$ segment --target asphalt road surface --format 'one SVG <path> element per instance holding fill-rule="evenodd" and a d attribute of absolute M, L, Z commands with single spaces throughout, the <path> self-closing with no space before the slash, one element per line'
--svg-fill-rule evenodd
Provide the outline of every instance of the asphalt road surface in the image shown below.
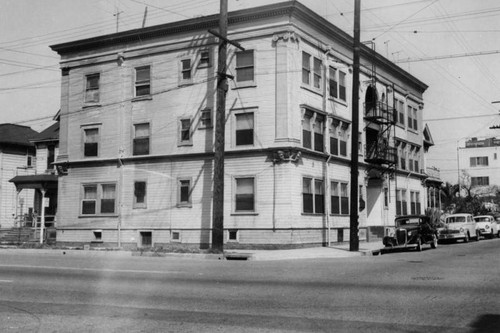
<path fill-rule="evenodd" d="M 420 252 L 396 252 L 379 256 L 329 259 L 274 261 L 226 261 L 171 258 L 122 257 L 118 258 L 23 253 L 9 250 L 0 251 L 0 332 L 500 332 L 500 238 L 476 242 L 441 245 L 437 249 Z"/>

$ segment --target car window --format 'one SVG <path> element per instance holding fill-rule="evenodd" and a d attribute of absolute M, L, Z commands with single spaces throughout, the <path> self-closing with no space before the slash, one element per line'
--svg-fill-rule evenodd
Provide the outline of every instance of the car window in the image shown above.
<path fill-rule="evenodd" d="M 492 220 L 488 217 L 476 217 L 473 219 L 477 222 L 489 222 Z"/>
<path fill-rule="evenodd" d="M 417 217 L 412 217 L 414 218 L 408 218 L 398 219 L 396 220 L 396 224 L 397 226 L 410 225 L 418 225 L 421 223 L 421 219 Z"/>
<path fill-rule="evenodd" d="M 446 223 L 450 223 L 465 222 L 466 220 L 464 216 L 451 216 L 453 217 L 449 217 L 446 219 Z"/>

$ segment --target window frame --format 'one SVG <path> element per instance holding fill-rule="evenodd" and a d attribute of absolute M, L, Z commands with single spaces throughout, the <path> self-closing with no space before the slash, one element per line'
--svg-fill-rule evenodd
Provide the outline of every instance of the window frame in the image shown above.
<path fill-rule="evenodd" d="M 211 108 L 205 108 L 200 110 L 200 120 L 198 129 L 206 129 L 213 128 L 213 113 Z M 206 123 L 207 119 L 209 120 L 209 124 Z M 210 117 L 205 117 L 206 114 L 210 115 L 208 116 Z"/>
<path fill-rule="evenodd" d="M 118 200 L 118 187 L 117 182 L 88 182 L 80 184 L 80 192 L 79 215 L 81 217 L 109 216 L 117 216 Z M 103 188 L 106 186 L 114 186 L 113 208 L 113 212 L 102 212 L 103 206 L 103 200 L 110 200 L 103 197 L 104 192 Z M 85 200 L 94 200 L 94 213 L 84 213 L 83 204 Z M 85 187 L 96 187 L 96 199 L 85 199 Z"/>
<path fill-rule="evenodd" d="M 302 62 L 302 72 L 301 83 L 302 87 L 309 89 L 317 93 L 322 94 L 323 88 L 323 80 L 326 80 L 323 76 L 323 69 L 324 65 L 322 59 L 314 56 L 310 53 L 302 50 L 302 54 L 301 58 Z M 305 79 L 305 78 L 307 78 L 307 83 Z"/>
<path fill-rule="evenodd" d="M 233 129 L 232 133 L 233 137 L 233 147 L 239 147 L 237 148 L 246 147 L 255 147 L 256 137 L 256 130 L 257 126 L 255 126 L 257 119 L 256 115 L 257 111 L 255 108 L 249 109 L 241 110 L 233 112 Z M 238 117 L 242 116 L 244 115 L 252 115 L 253 122 L 252 131 L 252 143 L 246 144 L 238 144 L 238 137 L 239 131 L 245 131 L 243 130 L 249 131 L 249 129 L 238 129 Z"/>
<path fill-rule="evenodd" d="M 235 65 L 234 69 L 235 75 L 234 81 L 236 88 L 251 87 L 256 85 L 256 54 L 255 49 L 247 49 L 244 51 L 235 51 Z M 252 64 L 240 65 L 238 63 L 238 56 L 243 54 L 247 54 L 252 53 Z M 239 80 L 239 71 L 243 70 L 247 70 L 251 68 L 252 70 L 251 79 L 243 80 Z"/>
<path fill-rule="evenodd" d="M 192 198 L 193 186 L 192 177 L 178 177 L 177 180 L 177 207 L 180 208 L 192 208 Z M 184 183 L 185 185 L 186 181 L 188 184 L 187 188 L 188 190 L 187 196 L 187 200 L 183 200 L 183 190 L 185 187 Z"/>
<path fill-rule="evenodd" d="M 350 189 L 348 181 L 336 180 L 330 180 L 331 191 L 330 192 L 330 202 L 331 215 L 335 215 L 344 216 L 349 215 L 350 208 L 350 204 L 349 189 Z M 337 205 L 333 205 L 335 200 Z"/>
<path fill-rule="evenodd" d="M 134 183 L 133 204 L 132 208 L 135 209 L 146 209 L 147 207 L 147 181 L 145 180 L 135 180 Z M 137 189 L 136 185 L 140 183 L 144 183 L 144 189 L 143 202 L 140 202 L 136 199 L 138 199 L 137 194 Z"/>
<path fill-rule="evenodd" d="M 98 158 L 100 157 L 101 145 L 101 129 L 102 125 L 100 124 L 88 124 L 86 125 L 82 125 L 81 128 L 81 139 L 82 147 L 81 156 L 85 159 Z M 87 155 L 86 152 L 86 144 L 89 143 L 95 143 L 93 142 L 87 142 L 87 137 L 86 132 L 91 130 L 97 130 L 97 142 L 95 142 L 96 146 L 96 154 L 94 155 Z"/>
<path fill-rule="evenodd" d="M 242 215 L 249 214 L 254 215 L 258 213 L 257 206 L 257 185 L 258 181 L 257 176 L 252 174 L 253 175 L 236 175 L 232 176 L 232 214 L 237 215 Z M 243 209 L 238 209 L 238 179 L 253 179 L 253 191 L 252 196 L 253 194 L 252 201 L 253 209 L 249 210 Z"/>
<path fill-rule="evenodd" d="M 193 136 L 194 132 L 192 129 L 193 125 L 192 118 L 190 117 L 179 117 L 178 120 L 178 146 L 192 146 L 193 144 Z M 187 140 L 183 139 L 183 135 L 187 132 L 189 137 Z M 189 122 L 189 124 L 188 129 L 184 128 L 184 122 L 187 122 L 185 121 Z"/>
<path fill-rule="evenodd" d="M 181 57 L 179 60 L 179 85 L 188 85 L 193 83 L 194 69 L 194 63 L 192 58 L 190 57 Z M 184 64 L 189 61 L 189 67 L 185 69 Z M 190 76 L 186 78 L 184 77 L 186 73 Z"/>
<path fill-rule="evenodd" d="M 99 105 L 100 101 L 101 89 L 101 74 L 99 73 L 92 73 L 90 74 L 86 74 L 85 76 L 84 97 L 84 106 L 92 106 Z M 88 95 L 89 91 L 96 92 L 97 98 L 97 100 L 88 100 Z M 89 87 L 89 85 L 90 79 L 94 78 L 97 77 L 97 87 Z"/>
<path fill-rule="evenodd" d="M 132 155 L 135 156 L 146 156 L 151 154 L 151 123 L 149 122 L 143 122 L 139 123 L 134 123 L 133 126 L 132 150 Z M 146 153 L 142 153 L 136 152 L 136 142 L 138 142 L 142 140 L 146 141 L 147 138 L 147 151 Z M 137 127 L 143 125 L 148 125 L 148 136 L 137 136 Z"/>
<path fill-rule="evenodd" d="M 212 66 L 212 54 L 210 49 L 200 49 L 199 52 L 199 58 L 197 66 L 197 68 L 208 68 Z M 206 58 L 202 55 L 206 52 L 207 56 Z M 207 62 L 203 61 L 203 59 L 207 59 Z"/>
<path fill-rule="evenodd" d="M 152 72 L 152 66 L 150 65 L 144 65 L 140 66 L 134 67 L 134 99 L 147 99 L 152 97 L 152 80 L 151 76 Z M 138 71 L 141 70 L 148 68 L 148 79 L 146 80 L 138 80 Z M 148 93 L 146 94 L 138 94 L 138 89 L 142 88 L 144 87 L 148 87 Z"/>
<path fill-rule="evenodd" d="M 310 176 L 303 176 L 301 180 L 302 182 L 302 214 L 309 215 L 325 215 L 325 206 L 324 208 L 325 200 L 325 183 L 323 178 L 317 178 Z M 306 180 L 310 181 L 310 193 L 304 191 L 305 187 L 305 182 Z M 317 186 L 319 183 L 321 185 L 320 190 L 321 193 L 317 193 Z M 311 210 L 310 212 L 309 207 L 306 212 L 306 206 L 310 206 L 309 205 L 310 200 Z M 306 205 L 306 199 L 309 203 Z M 305 196 L 307 195 L 311 198 Z"/>
<path fill-rule="evenodd" d="M 343 103 L 347 103 L 347 86 L 346 81 L 347 73 L 333 66 L 329 66 L 328 76 L 328 95 L 330 99 L 332 99 L 343 102 Z M 332 92 L 332 84 L 334 88 Z M 342 80 L 340 79 L 342 75 Z"/>

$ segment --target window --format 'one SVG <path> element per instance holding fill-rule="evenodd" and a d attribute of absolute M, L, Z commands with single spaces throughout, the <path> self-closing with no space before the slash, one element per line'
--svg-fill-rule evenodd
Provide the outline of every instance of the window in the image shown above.
<path fill-rule="evenodd" d="M 323 180 L 321 180 L 310 178 L 303 178 L 303 212 L 306 213 L 320 214 L 324 213 L 324 191 Z"/>
<path fill-rule="evenodd" d="M 254 177 L 243 177 L 241 178 L 235 178 L 235 199 L 234 197 L 235 205 L 235 212 L 255 212 L 255 190 Z"/>
<path fill-rule="evenodd" d="M 418 129 L 417 108 L 414 107 L 409 105 L 407 108 L 407 110 L 408 116 L 407 114 L 408 120 L 408 128 L 412 129 L 416 131 L 418 130 Z"/>
<path fill-rule="evenodd" d="M 254 81 L 254 50 L 245 50 L 247 51 L 236 52 L 236 82 Z"/>
<path fill-rule="evenodd" d="M 201 126 L 198 128 L 210 128 L 213 126 L 212 123 L 212 110 L 210 109 L 202 109 L 200 113 L 200 118 Z"/>
<path fill-rule="evenodd" d="M 210 51 L 206 50 L 202 50 L 200 53 L 200 59 L 198 64 L 198 68 L 210 67 L 211 66 L 210 57 Z"/>
<path fill-rule="evenodd" d="M 329 67 L 329 93 L 330 97 L 339 99 L 346 102 L 346 74 L 343 72 L 336 69 L 332 67 Z"/>
<path fill-rule="evenodd" d="M 31 155 L 27 155 L 27 160 L 26 165 L 28 168 L 35 167 L 36 165 L 36 157 Z"/>
<path fill-rule="evenodd" d="M 142 124 L 138 124 L 134 125 L 134 129 L 133 150 L 133 155 L 149 155 L 149 135 L 150 137 L 149 123 L 144 123 Z"/>
<path fill-rule="evenodd" d="M 82 215 L 110 214 L 114 214 L 116 210 L 116 184 L 89 184 L 87 185 L 83 185 L 83 192 L 81 204 L 81 211 Z"/>
<path fill-rule="evenodd" d="M 140 246 L 143 247 L 151 247 L 152 245 L 152 232 L 150 231 L 141 231 L 140 234 L 140 238 L 141 242 Z"/>
<path fill-rule="evenodd" d="M 235 132 L 235 140 L 236 146 L 247 145 L 254 145 L 254 112 L 249 112 L 247 113 L 241 113 L 235 114 L 236 129 Z"/>
<path fill-rule="evenodd" d="M 47 162 L 46 169 L 49 170 L 54 168 L 53 164 L 55 160 L 55 145 L 53 144 L 48 144 L 47 147 Z"/>
<path fill-rule="evenodd" d="M 192 143 L 191 121 L 191 120 L 192 119 L 186 118 L 188 119 L 180 119 L 179 122 L 179 145 L 191 145 Z"/>
<path fill-rule="evenodd" d="M 332 214 L 349 215 L 349 204 L 348 187 L 348 183 L 333 181 L 331 183 L 331 208 Z"/>
<path fill-rule="evenodd" d="M 347 143 L 349 135 L 349 124 L 335 119 L 333 119 L 330 130 L 330 154 L 337 156 L 341 156 L 346 157 L 347 155 Z M 361 143 L 359 147 L 362 147 Z"/>
<path fill-rule="evenodd" d="M 396 191 L 396 215 L 407 215 L 407 207 L 406 190 L 403 190 L 399 189 L 397 190 Z"/>
<path fill-rule="evenodd" d="M 488 157 L 486 156 L 482 157 L 471 157 L 470 160 L 470 166 L 473 167 L 484 166 L 488 166 L 489 164 Z"/>
<path fill-rule="evenodd" d="M 489 186 L 489 177 L 485 176 L 487 177 L 471 177 L 471 186 Z"/>
<path fill-rule="evenodd" d="M 407 154 L 406 149 L 405 147 L 401 147 L 399 148 L 400 164 L 400 169 L 402 170 L 406 170 L 407 168 L 406 164 L 407 158 Z"/>
<path fill-rule="evenodd" d="M 180 83 L 191 83 L 192 79 L 192 64 L 191 59 L 182 59 L 180 63 L 181 70 L 180 75 Z"/>
<path fill-rule="evenodd" d="M 136 73 L 135 82 L 135 96 L 137 97 L 150 95 L 151 91 L 150 74 L 150 66 L 142 66 L 144 67 L 139 67 L 135 68 Z"/>
<path fill-rule="evenodd" d="M 311 57 L 308 53 L 304 52 L 302 52 L 302 83 L 309 85 L 310 83 L 310 76 L 311 70 L 310 61 Z"/>
<path fill-rule="evenodd" d="M 397 99 L 395 101 L 395 110 L 397 123 L 403 126 L 405 126 L 405 118 L 404 101 Z"/>
<path fill-rule="evenodd" d="M 86 128 L 88 129 L 84 129 L 84 157 L 94 157 L 98 156 L 99 131 L 99 129 L 97 128 Z"/>
<path fill-rule="evenodd" d="M 302 52 L 302 83 L 306 85 L 310 86 L 312 81 L 312 87 L 316 89 L 316 90 L 320 90 L 322 85 L 322 63 L 321 59 L 312 56 L 306 52 Z M 311 69 L 312 71 L 312 78 L 311 75 Z"/>
<path fill-rule="evenodd" d="M 178 182 L 178 207 L 183 206 L 191 206 L 191 179 L 179 179 Z"/>
<path fill-rule="evenodd" d="M 420 196 L 419 192 L 416 192 L 410 191 L 410 208 L 411 214 L 421 214 Z"/>
<path fill-rule="evenodd" d="M 389 206 L 389 192 L 388 188 L 385 188 L 383 189 L 384 193 L 384 208 L 386 208 L 386 210 Z"/>
<path fill-rule="evenodd" d="M 136 181 L 134 184 L 134 195 L 133 208 L 146 208 L 146 182 L 144 181 Z"/>
<path fill-rule="evenodd" d="M 86 76 L 86 80 L 85 97 L 84 102 L 87 103 L 98 103 L 100 98 L 99 93 L 99 88 L 100 74 L 92 74 Z"/>
<path fill-rule="evenodd" d="M 238 240 L 238 230 L 232 229 L 233 230 L 228 230 L 228 241 L 237 242 Z"/>
<path fill-rule="evenodd" d="M 324 132 L 325 116 L 316 112 L 309 110 L 305 110 L 304 117 L 302 122 L 303 130 L 303 147 L 310 149 L 314 149 L 315 151 L 322 152 L 324 151 Z"/>

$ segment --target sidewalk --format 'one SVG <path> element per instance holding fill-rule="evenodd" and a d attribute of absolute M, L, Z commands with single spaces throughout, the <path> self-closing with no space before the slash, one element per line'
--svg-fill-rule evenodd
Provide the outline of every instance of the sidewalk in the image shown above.
<path fill-rule="evenodd" d="M 281 250 L 228 250 L 224 252 L 224 255 L 227 260 L 254 260 L 259 261 L 282 260 L 304 259 L 325 258 L 342 258 L 349 257 L 370 256 L 380 254 L 380 250 L 384 247 L 381 241 L 376 242 L 361 242 L 359 245 L 359 251 L 349 251 L 350 246 L 349 243 L 337 245 L 333 245 L 330 247 L 321 247 L 305 248 Z"/>
<path fill-rule="evenodd" d="M 359 245 L 359 251 L 349 251 L 349 243 L 342 244 L 329 247 L 320 247 L 304 248 L 281 250 L 227 250 L 222 254 L 186 253 L 151 252 L 145 251 L 143 252 L 137 251 L 99 249 L 82 250 L 80 249 L 23 249 L 11 246 L 1 246 L 0 251 L 7 251 L 13 254 L 43 254 L 59 256 L 78 257 L 84 256 L 91 257 L 128 257 L 132 256 L 139 257 L 162 257 L 184 259 L 240 260 L 263 261 L 304 259 L 327 258 L 340 258 L 378 255 L 383 247 L 382 242 L 361 242 Z"/>

